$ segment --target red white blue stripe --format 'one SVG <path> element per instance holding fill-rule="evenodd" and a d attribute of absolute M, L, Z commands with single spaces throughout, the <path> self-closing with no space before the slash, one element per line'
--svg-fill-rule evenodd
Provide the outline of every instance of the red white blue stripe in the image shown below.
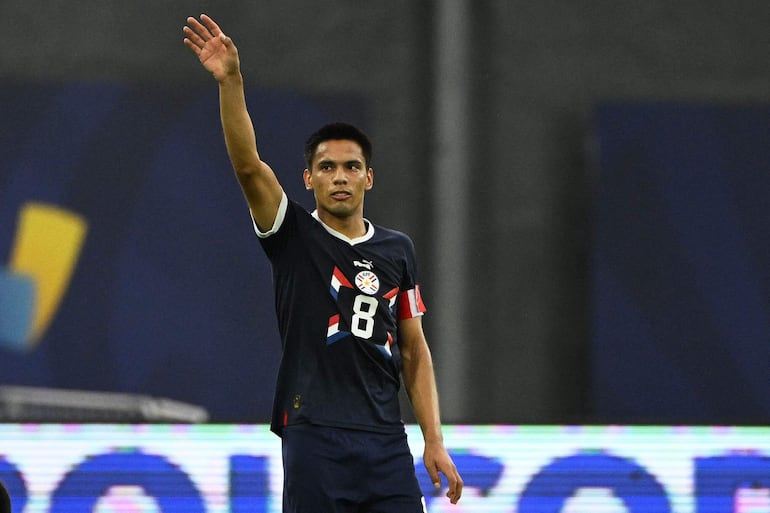
<path fill-rule="evenodd" d="M 340 316 L 341 315 L 337 314 L 330 317 L 327 332 L 327 337 L 326 342 L 328 346 L 346 336 L 350 333 L 345 331 L 340 331 L 339 326 Z"/>
<path fill-rule="evenodd" d="M 414 289 L 404 291 L 399 294 L 398 309 L 398 315 L 399 319 L 406 319 L 420 316 L 424 314 L 427 310 L 423 302 L 420 294 L 419 285 L 415 285 Z"/>
<path fill-rule="evenodd" d="M 334 268 L 330 286 L 330 292 L 334 299 L 337 300 L 339 291 L 341 287 L 353 288 L 352 285 L 339 268 L 335 266 Z"/>

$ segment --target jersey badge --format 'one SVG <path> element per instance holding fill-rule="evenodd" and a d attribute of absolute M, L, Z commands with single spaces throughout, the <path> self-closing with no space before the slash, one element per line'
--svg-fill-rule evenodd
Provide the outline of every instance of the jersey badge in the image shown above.
<path fill-rule="evenodd" d="M 380 285 L 379 280 L 376 274 L 369 270 L 363 270 L 356 275 L 354 281 L 357 288 L 366 294 L 373 295 L 377 293 Z"/>

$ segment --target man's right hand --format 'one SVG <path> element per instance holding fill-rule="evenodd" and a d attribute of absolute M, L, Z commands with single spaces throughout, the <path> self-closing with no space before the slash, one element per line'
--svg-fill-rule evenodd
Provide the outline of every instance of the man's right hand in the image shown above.
<path fill-rule="evenodd" d="M 237 48 L 229 37 L 225 35 L 217 24 L 205 14 L 201 14 L 200 22 L 192 17 L 187 17 L 187 25 L 182 29 L 185 35 L 184 44 L 195 53 L 203 66 L 220 82 L 231 76 L 239 74 L 239 61 Z"/>

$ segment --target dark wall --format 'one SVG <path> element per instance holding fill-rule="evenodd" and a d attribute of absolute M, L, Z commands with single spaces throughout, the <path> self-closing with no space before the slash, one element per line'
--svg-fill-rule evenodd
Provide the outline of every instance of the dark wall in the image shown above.
<path fill-rule="evenodd" d="M 470 221 L 469 269 L 457 270 L 473 277 L 466 301 L 467 318 L 457 320 L 469 337 L 466 410 L 445 420 L 476 422 L 552 422 L 590 420 L 587 405 L 589 320 L 589 254 L 593 176 L 588 159 L 592 108 L 599 99 L 688 99 L 725 102 L 770 100 L 769 24 L 770 4 L 763 0 L 739 0 L 728 7 L 717 1 L 563 1 L 521 2 L 501 0 L 470 2 L 470 119 Z M 441 248 L 432 247 L 433 205 L 442 201 L 432 196 L 432 147 L 435 68 L 434 20 L 441 3 L 420 1 L 366 2 L 343 0 L 325 2 L 117 1 L 54 2 L 13 0 L 0 2 L 0 29 L 5 37 L 0 49 L 0 80 L 8 82 L 128 81 L 149 87 L 214 85 L 181 42 L 185 16 L 205 11 L 215 17 L 238 44 L 247 83 L 262 87 L 294 90 L 309 94 L 347 93 L 363 97 L 369 108 L 363 116 L 375 142 L 376 188 L 368 200 L 368 217 L 408 232 L 414 237 L 421 260 L 426 299 L 430 307 L 431 284 L 446 278 L 432 275 L 430 261 L 441 257 Z M 437 365 L 452 357 L 452 347 L 432 339 Z M 430 315 L 425 325 L 430 339 Z M 261 148 L 269 160 L 270 148 Z"/>
<path fill-rule="evenodd" d="M 721 3 L 683 1 L 613 2 L 599 1 L 489 2 L 474 3 L 474 120 L 478 170 L 495 170 L 474 182 L 482 189 L 483 205 L 478 215 L 486 229 L 477 232 L 476 258 L 484 259 L 473 291 L 474 323 L 489 330 L 485 340 L 494 340 L 494 350 L 479 354 L 473 368 L 478 376 L 498 376 L 497 386 L 472 388 L 478 413 L 485 418 L 531 421 L 584 418 L 587 412 L 585 392 L 585 349 L 588 337 L 588 260 L 594 175 L 589 162 L 592 106 L 600 99 L 680 99 L 725 102 L 767 101 L 770 97 L 770 62 L 767 56 L 770 39 L 761 25 L 770 19 L 770 4 L 759 1 L 740 1 L 727 11 Z M 498 299 L 499 308 L 488 308 L 488 295 Z"/>

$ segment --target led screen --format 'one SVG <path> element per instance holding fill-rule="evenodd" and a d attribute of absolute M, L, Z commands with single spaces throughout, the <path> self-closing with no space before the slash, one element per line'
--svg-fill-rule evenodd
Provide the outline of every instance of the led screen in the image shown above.
<path fill-rule="evenodd" d="M 445 426 L 445 441 L 465 480 L 465 492 L 459 506 L 451 506 L 443 496 L 435 496 L 421 464 L 421 439 L 418 427 L 408 426 L 408 434 L 429 512 L 474 512 L 567 513 L 716 512 L 757 513 L 770 511 L 770 428 L 572 426 Z M 280 512 L 282 480 L 279 439 L 264 425 L 58 425 L 0 425 L 0 476 L 11 492 L 15 512 L 97 513 L 211 513 Z"/>

